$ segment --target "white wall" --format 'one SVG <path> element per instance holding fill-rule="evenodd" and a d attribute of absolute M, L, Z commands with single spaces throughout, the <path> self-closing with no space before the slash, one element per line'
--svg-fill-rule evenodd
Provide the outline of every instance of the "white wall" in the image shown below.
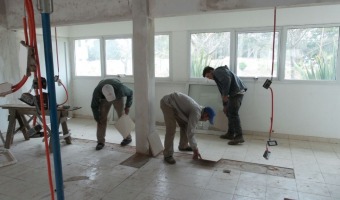
<path fill-rule="evenodd" d="M 335 138 L 340 138 L 340 133 L 335 130 L 340 130 L 340 123 L 337 123 L 337 116 L 340 111 L 340 88 L 339 81 L 326 83 L 314 82 L 301 82 L 275 81 L 272 85 L 274 92 L 274 131 L 278 133 Z M 273 27 L 273 9 L 261 10 L 198 15 L 193 16 L 161 18 L 155 19 L 155 31 L 161 33 L 171 33 L 171 78 L 166 81 L 156 81 L 156 120 L 162 123 L 163 117 L 159 107 L 159 101 L 162 96 L 173 91 L 180 91 L 189 94 L 189 85 L 198 83 L 189 79 L 189 35 L 191 31 L 204 30 L 226 30 L 230 28 L 269 27 Z M 270 92 L 262 87 L 265 79 L 253 80 L 244 80 L 248 88 L 240 112 L 242 123 L 244 130 L 268 132 L 270 123 Z M 281 9 L 277 9 L 277 26 L 290 25 L 319 24 L 340 24 L 340 5 Z M 132 22 L 119 22 L 115 23 L 96 24 L 67 27 L 70 38 L 115 35 L 128 35 L 132 33 Z M 75 114 L 82 116 L 92 117 L 90 103 L 93 89 L 101 78 L 81 78 L 73 77 L 74 105 L 84 107 Z M 128 83 L 134 80 L 121 79 Z M 195 99 L 204 103 L 206 99 Z M 204 80 L 197 84 L 206 84 Z M 214 90 L 216 86 L 208 84 Z M 212 105 L 220 109 L 220 105 Z M 217 92 L 216 99 L 219 96 Z M 85 90 L 79 88 L 87 88 Z"/>
<path fill-rule="evenodd" d="M 0 29 L 0 83 L 9 82 L 7 83 L 15 84 L 19 82 L 21 78 L 18 66 L 18 59 L 17 55 L 18 49 L 12 44 L 16 43 L 16 35 L 12 33 L 14 32 L 3 29 Z M 20 97 L 19 91 L 18 93 L 10 94 L 5 97 L 0 97 L 0 105 L 11 103 L 19 102 L 18 98 Z M 1 132 L 6 132 L 8 123 L 7 119 L 8 111 L 6 110 L 0 109 L 0 128 Z"/>
<path fill-rule="evenodd" d="M 337 113 L 340 113 L 339 99 L 340 89 L 339 81 L 328 83 L 273 81 L 272 85 L 275 94 L 274 129 L 276 133 L 281 133 L 336 138 L 340 138 L 338 131 L 340 127 L 340 123 L 337 123 Z M 159 101 L 162 96 L 173 91 L 189 92 L 189 84 L 196 84 L 189 79 L 189 35 L 191 31 L 204 30 L 225 30 L 229 28 L 272 27 L 273 21 L 273 9 L 263 10 L 235 12 L 197 15 L 193 16 L 161 18 L 155 19 L 155 26 L 156 32 L 166 32 L 171 34 L 171 79 L 164 81 L 156 80 L 156 103 L 155 108 L 157 121 L 163 121 L 163 117 L 159 107 Z M 268 132 L 270 119 L 270 93 L 262 87 L 264 80 L 245 80 L 248 90 L 243 102 L 240 112 L 242 123 L 244 130 Z M 277 14 L 277 25 L 327 24 L 340 24 L 339 5 L 313 7 L 278 9 Z M 0 30 L 0 78 L 0 83 L 7 81 L 13 83 L 21 79 L 18 67 L 19 41 L 12 32 L 5 30 Z M 65 27 L 59 27 L 58 32 L 62 33 L 62 36 L 69 37 L 70 46 L 72 50 L 72 39 L 96 36 L 123 35 L 132 34 L 132 23 L 129 21 L 121 22 Z M 73 68 L 73 62 L 70 68 L 65 67 L 65 77 L 70 77 L 69 88 L 71 105 L 83 107 L 75 114 L 92 118 L 90 105 L 93 89 L 102 78 L 78 78 L 70 75 L 69 69 Z M 0 99 L 1 103 L 17 101 L 19 93 Z M 1 130 L 3 131 L 8 127 L 5 120 L 1 120 Z M 133 80 L 123 79 L 123 81 L 133 88 Z M 7 114 L 4 110 L 0 110 L 0 117 L 4 119 Z M 130 113 L 134 119 L 134 110 Z M 216 89 L 211 83 L 209 87 Z M 197 99 L 198 102 L 206 99 Z M 72 52 L 69 57 L 73 57 Z"/>

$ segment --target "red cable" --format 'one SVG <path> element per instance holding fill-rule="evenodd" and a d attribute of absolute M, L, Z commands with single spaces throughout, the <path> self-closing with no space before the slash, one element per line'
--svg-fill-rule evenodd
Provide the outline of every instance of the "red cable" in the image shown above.
<path fill-rule="evenodd" d="M 275 54 L 275 45 L 276 27 L 276 7 L 274 7 L 274 28 L 273 35 L 272 52 L 272 63 L 271 78 L 271 82 L 273 79 L 274 64 Z M 271 92 L 271 113 L 270 122 L 269 137 L 269 141 L 271 138 L 272 130 L 273 126 L 274 108 L 274 99 L 273 90 L 270 86 L 269 88 Z M 267 142 L 266 145 L 266 151 L 269 151 L 268 144 Z"/>
<path fill-rule="evenodd" d="M 27 16 L 23 17 L 23 23 L 24 29 L 25 43 L 27 46 L 28 42 L 27 28 L 27 24 L 26 17 Z"/>
<path fill-rule="evenodd" d="M 59 55 L 58 50 L 57 31 L 56 26 L 55 29 L 55 36 L 56 52 L 57 65 L 58 73 L 58 79 L 59 77 L 59 60 L 58 53 Z M 59 105 L 61 105 L 65 104 L 68 100 L 68 92 L 64 84 L 60 81 L 59 82 L 63 87 L 66 93 L 66 100 L 61 104 Z"/>
<path fill-rule="evenodd" d="M 52 180 L 52 176 L 50 158 L 49 148 L 48 144 L 47 129 L 46 121 L 44 104 L 41 79 L 40 66 L 38 52 L 36 37 L 35 26 L 34 12 L 33 5 L 31 0 L 25 0 L 25 5 L 28 15 L 29 28 L 30 38 L 30 46 L 33 46 L 34 50 L 36 63 L 37 71 L 35 74 L 37 74 L 38 80 L 38 84 L 40 96 L 40 109 L 42 117 L 44 133 L 45 151 L 47 163 L 48 174 L 51 199 L 54 200 L 54 189 Z"/>
<path fill-rule="evenodd" d="M 274 62 L 275 56 L 275 43 L 276 27 L 276 6 L 274 9 L 274 25 L 273 38 L 272 55 L 272 64 L 271 79 L 273 79 Z M 273 123 L 273 117 L 274 113 L 273 108 L 274 100 L 273 95 L 273 91 L 271 87 L 269 87 L 271 91 L 271 104 L 272 102 L 271 109 L 270 128 L 269 135 L 269 139 L 271 138 Z"/>
<path fill-rule="evenodd" d="M 273 78 L 274 62 L 275 56 L 274 56 L 275 54 L 275 50 L 274 52 L 275 47 L 275 43 L 276 29 L 276 6 L 274 9 L 274 28 L 273 37 L 272 56 L 272 66 L 271 77 Z"/>
<path fill-rule="evenodd" d="M 59 105 L 61 105 L 65 104 L 68 100 L 68 92 L 65 86 L 61 81 L 60 83 L 63 87 L 66 93 L 66 100 L 61 104 Z"/>
<path fill-rule="evenodd" d="M 24 85 L 28 78 L 28 76 L 24 75 L 24 76 L 20 82 L 13 86 L 12 87 L 12 92 L 16 92 L 18 90 Z"/>
<path fill-rule="evenodd" d="M 12 92 L 16 92 L 18 90 L 24 85 L 28 78 L 28 76 L 24 75 L 24 76 L 20 82 L 12 86 Z M 28 42 L 28 38 L 27 27 L 27 23 L 26 16 L 24 16 L 23 19 L 24 34 L 25 38 L 25 43 L 27 46 Z"/>
<path fill-rule="evenodd" d="M 57 66 L 58 72 L 58 77 L 59 75 L 59 64 L 58 51 L 57 36 L 57 30 L 55 26 L 55 37 L 56 51 Z"/>
<path fill-rule="evenodd" d="M 271 136 L 273 124 L 274 109 L 274 98 L 273 91 L 271 87 L 269 87 L 269 88 L 271 92 L 271 103 L 272 101 L 271 108 L 271 116 L 270 121 L 271 121 L 270 125 L 270 129 L 269 134 Z"/>

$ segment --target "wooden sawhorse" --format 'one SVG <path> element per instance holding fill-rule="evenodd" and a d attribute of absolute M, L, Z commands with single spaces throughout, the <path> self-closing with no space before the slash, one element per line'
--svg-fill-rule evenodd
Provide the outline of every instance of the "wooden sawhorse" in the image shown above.
<path fill-rule="evenodd" d="M 10 150 L 10 146 L 13 142 L 14 134 L 21 130 L 23 134 L 26 141 L 30 139 L 28 132 L 32 127 L 29 122 L 35 117 L 39 118 L 39 113 L 37 112 L 36 107 L 23 104 L 6 104 L 4 105 L 0 105 L 1 109 L 8 109 L 9 113 L 8 118 L 8 122 L 9 120 L 8 126 L 5 143 L 5 148 Z M 75 107 L 66 109 L 57 107 L 57 111 L 58 125 L 62 127 L 63 137 L 65 140 L 66 144 L 71 144 L 71 137 L 68 128 L 67 123 L 67 119 L 69 112 L 76 110 L 81 108 L 79 107 Z M 50 114 L 49 110 L 45 110 L 46 117 Z M 16 119 L 19 124 L 19 128 L 15 129 L 16 125 Z M 26 114 L 29 118 L 29 120 L 26 119 Z M 50 143 L 51 145 L 51 134 L 50 137 Z M 49 146 L 50 150 L 52 150 L 50 145 Z"/>

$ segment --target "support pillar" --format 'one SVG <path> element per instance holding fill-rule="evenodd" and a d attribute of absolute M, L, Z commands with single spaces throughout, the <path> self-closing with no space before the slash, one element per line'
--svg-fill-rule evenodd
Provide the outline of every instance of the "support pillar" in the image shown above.
<path fill-rule="evenodd" d="M 137 153 L 150 154 L 150 146 L 148 141 L 148 137 L 155 132 L 155 115 L 154 111 L 155 91 L 155 80 L 154 57 L 154 19 L 150 17 L 149 8 L 149 0 L 132 0 L 133 37 L 133 58 L 134 80 L 134 93 L 135 115 L 136 149 Z"/>

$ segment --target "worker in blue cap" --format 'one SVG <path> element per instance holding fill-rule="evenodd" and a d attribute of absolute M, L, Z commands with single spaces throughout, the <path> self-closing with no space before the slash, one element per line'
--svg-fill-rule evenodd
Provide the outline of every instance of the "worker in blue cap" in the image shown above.
<path fill-rule="evenodd" d="M 178 147 L 180 151 L 193 151 L 193 159 L 202 159 L 198 149 L 197 144 L 195 137 L 195 133 L 193 131 L 196 127 L 199 121 L 205 121 L 209 120 L 210 123 L 213 124 L 213 120 L 215 116 L 215 113 L 213 109 L 209 107 L 202 107 L 197 103 L 190 97 L 185 94 L 178 92 L 173 92 L 172 94 L 166 95 L 161 99 L 160 104 L 161 109 L 163 113 L 166 129 L 165 139 L 164 144 L 164 149 L 163 153 L 165 162 L 172 164 L 177 163 L 173 157 L 174 150 L 173 145 L 173 141 L 175 136 L 176 130 L 176 121 L 180 128 L 180 139 Z"/>

